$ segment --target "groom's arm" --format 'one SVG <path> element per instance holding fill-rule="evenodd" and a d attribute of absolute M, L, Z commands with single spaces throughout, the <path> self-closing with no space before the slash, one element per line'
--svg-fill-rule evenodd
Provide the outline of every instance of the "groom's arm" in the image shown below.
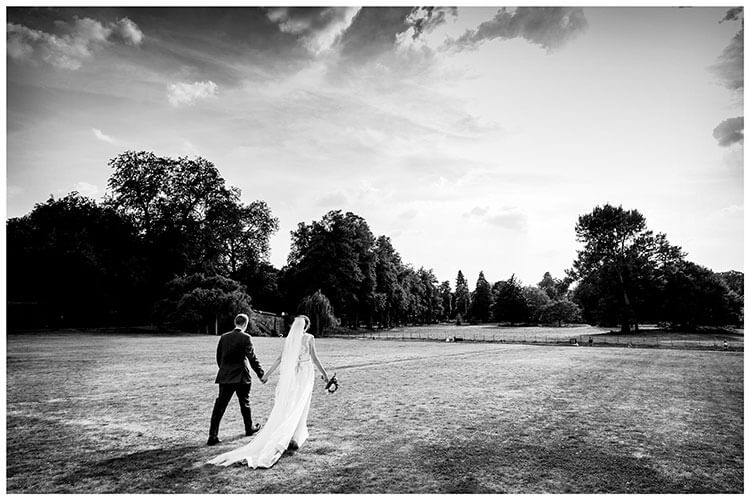
<path fill-rule="evenodd" d="M 254 352 L 252 343 L 249 338 L 245 350 L 245 355 L 249 362 L 252 368 L 255 372 L 259 379 L 262 379 L 264 375 L 264 371 L 261 366 Z"/>
<path fill-rule="evenodd" d="M 222 345 L 223 337 L 221 337 L 217 345 L 216 356 L 216 358 L 217 366 L 221 367 L 221 357 Z"/>

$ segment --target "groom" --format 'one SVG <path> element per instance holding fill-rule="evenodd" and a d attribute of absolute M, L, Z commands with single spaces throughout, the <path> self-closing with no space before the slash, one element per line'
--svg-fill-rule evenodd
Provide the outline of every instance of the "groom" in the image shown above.
<path fill-rule="evenodd" d="M 247 436 L 253 435 L 260 429 L 260 425 L 252 423 L 249 395 L 251 385 L 250 366 L 254 370 L 259 379 L 263 379 L 264 371 L 254 353 L 250 335 L 245 332 L 249 322 L 249 317 L 245 314 L 238 314 L 234 320 L 235 330 L 221 335 L 217 348 L 216 358 L 219 369 L 215 382 L 219 385 L 219 393 L 213 408 L 207 445 L 211 446 L 221 442 L 218 438 L 219 425 L 226 408 L 233 394 L 237 394 Z"/>

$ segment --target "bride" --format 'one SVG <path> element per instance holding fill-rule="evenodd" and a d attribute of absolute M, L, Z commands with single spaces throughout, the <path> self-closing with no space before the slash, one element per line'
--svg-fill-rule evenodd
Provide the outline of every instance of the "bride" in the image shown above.
<path fill-rule="evenodd" d="M 307 420 L 314 382 L 314 363 L 327 383 L 329 379 L 327 374 L 316 354 L 313 334 L 306 333 L 311 323 L 307 316 L 302 315 L 296 317 L 285 341 L 282 353 L 262 378 L 264 384 L 276 369 L 280 367 L 280 377 L 275 392 L 274 405 L 265 424 L 252 441 L 244 446 L 213 458 L 208 463 L 225 466 L 245 460 L 250 468 L 271 468 L 287 448 L 296 449 L 304 443 L 308 436 Z"/>

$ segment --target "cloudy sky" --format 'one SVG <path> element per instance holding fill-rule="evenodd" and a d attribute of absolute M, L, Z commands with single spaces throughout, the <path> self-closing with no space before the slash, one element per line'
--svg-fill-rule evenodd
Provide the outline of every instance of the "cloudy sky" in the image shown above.
<path fill-rule="evenodd" d="M 10 218 L 27 213 L 38 202 L 75 190 L 98 199 L 105 193 L 109 159 L 125 150 L 147 150 L 166 156 L 200 155 L 215 163 L 229 184 L 241 188 L 244 200 L 265 199 L 282 226 L 272 241 L 271 262 L 278 267 L 286 263 L 291 230 L 336 208 L 365 217 L 375 235 L 388 234 L 405 262 L 434 269 L 439 279 L 453 282 L 460 268 L 473 285 L 481 269 L 491 282 L 516 274 L 524 283 L 535 284 L 546 270 L 561 277 L 580 247 L 573 230 L 578 216 L 605 202 L 642 211 L 652 230 L 664 232 L 696 262 L 718 271 L 743 268 L 743 61 L 742 10 L 726 8 L 489 8 L 420 9 L 400 8 L 220 8 L 119 8 L 7 9 L 7 213 Z"/>

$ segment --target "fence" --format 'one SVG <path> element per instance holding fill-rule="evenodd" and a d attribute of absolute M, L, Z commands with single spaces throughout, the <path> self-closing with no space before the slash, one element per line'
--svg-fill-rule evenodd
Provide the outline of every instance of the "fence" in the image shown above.
<path fill-rule="evenodd" d="M 281 336 L 285 335 L 286 326 L 285 319 L 287 317 L 264 311 L 253 310 L 253 319 L 261 332 L 266 335 L 271 336 Z"/>
<path fill-rule="evenodd" d="M 688 339 L 673 335 L 606 335 L 579 335 L 575 336 L 553 335 L 527 335 L 490 332 L 482 333 L 470 332 L 466 335 L 458 336 L 448 335 L 444 332 L 415 329 L 400 329 L 396 330 L 374 331 L 363 330 L 349 334 L 345 334 L 340 332 L 332 336 L 341 337 L 380 340 L 394 340 L 460 342 L 525 344 L 606 347 L 688 349 L 698 349 L 744 351 L 744 342 L 717 336 L 709 336 L 699 339 Z"/>

